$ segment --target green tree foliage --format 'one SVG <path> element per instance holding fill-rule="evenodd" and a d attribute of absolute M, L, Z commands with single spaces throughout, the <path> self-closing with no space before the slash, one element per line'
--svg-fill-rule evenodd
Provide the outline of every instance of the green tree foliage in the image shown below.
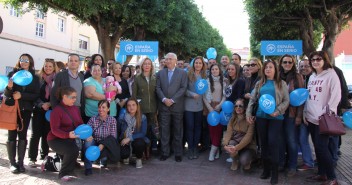
<path fill-rule="evenodd" d="M 351 19 L 352 9 L 352 1 L 346 0 L 337 1 L 333 0 L 268 0 L 264 1 L 260 0 L 244 0 L 250 19 L 250 24 L 251 38 L 250 38 L 252 55 L 256 56 L 260 56 L 260 40 L 284 40 L 299 39 L 303 40 L 303 51 L 305 55 L 309 55 L 310 52 L 314 51 L 321 40 L 323 33 L 324 35 L 323 50 L 328 52 L 333 62 L 333 52 L 334 44 L 338 35 L 341 31 L 343 26 Z"/>
<path fill-rule="evenodd" d="M 65 12 L 72 15 L 82 23 L 86 23 L 94 28 L 101 46 L 102 51 L 104 58 L 113 58 L 115 48 L 121 39 L 141 41 L 145 40 L 154 41 L 159 41 L 159 57 L 170 51 L 174 52 L 184 58 L 188 58 L 199 55 L 205 55 L 206 49 L 210 47 L 216 48 L 219 54 L 228 52 L 218 31 L 211 26 L 204 18 L 195 4 L 190 0 L 142 0 L 138 1 L 134 0 L 42 0 L 6 0 L 6 2 L 18 7 L 23 6 L 24 3 L 28 3 L 29 9 L 40 7 L 45 11 L 50 8 L 59 12 Z"/>

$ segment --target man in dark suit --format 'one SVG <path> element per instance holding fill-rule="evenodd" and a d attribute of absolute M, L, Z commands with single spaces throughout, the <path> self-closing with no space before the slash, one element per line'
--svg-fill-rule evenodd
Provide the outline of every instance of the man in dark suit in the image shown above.
<path fill-rule="evenodd" d="M 185 71 L 176 67 L 177 58 L 176 54 L 172 53 L 168 53 L 165 58 L 165 65 L 168 67 L 163 69 L 157 73 L 157 84 L 156 89 L 157 95 L 160 101 L 158 103 L 161 132 L 161 146 L 162 154 L 159 160 L 163 161 L 167 159 L 170 154 L 170 131 L 172 126 L 173 136 L 173 140 L 172 142 L 174 147 L 175 159 L 178 163 L 182 161 L 183 148 L 182 144 L 183 134 L 183 123 L 184 101 L 184 96 L 186 92 L 188 79 Z"/>

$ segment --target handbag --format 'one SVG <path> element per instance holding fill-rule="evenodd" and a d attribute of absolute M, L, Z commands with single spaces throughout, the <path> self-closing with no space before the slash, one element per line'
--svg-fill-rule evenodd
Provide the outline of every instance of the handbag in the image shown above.
<path fill-rule="evenodd" d="M 23 120 L 21 116 L 20 108 L 19 107 L 18 100 L 14 100 L 14 105 L 12 106 L 7 105 L 5 102 L 8 98 L 4 97 L 0 106 L 0 129 L 13 130 L 22 131 L 24 126 L 23 125 Z M 19 127 L 18 128 L 17 120 L 17 116 L 19 117 L 21 122 L 21 126 Z"/>
<path fill-rule="evenodd" d="M 319 117 L 319 128 L 320 134 L 331 135 L 342 135 L 346 134 L 346 131 L 342 122 L 341 118 L 337 116 L 334 112 L 330 111 L 328 104 L 326 107 L 326 112 L 320 116 Z"/>

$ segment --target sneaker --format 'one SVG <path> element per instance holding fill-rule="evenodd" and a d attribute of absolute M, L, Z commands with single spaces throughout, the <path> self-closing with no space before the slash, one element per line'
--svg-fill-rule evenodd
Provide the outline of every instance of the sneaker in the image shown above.
<path fill-rule="evenodd" d="M 226 159 L 226 162 L 231 163 L 233 162 L 233 159 L 230 157 Z"/>
<path fill-rule="evenodd" d="M 141 159 L 137 159 L 136 162 L 136 168 L 141 168 L 144 166 L 142 164 L 142 160 Z"/>
<path fill-rule="evenodd" d="M 61 176 L 61 180 L 65 181 L 69 181 L 73 179 L 71 176 L 66 175 L 62 177 Z"/>
<path fill-rule="evenodd" d="M 305 164 L 301 165 L 300 168 L 299 166 L 297 170 L 299 171 L 303 171 L 312 170 L 315 168 L 313 167 L 311 167 Z"/>
<path fill-rule="evenodd" d="M 36 168 L 37 167 L 36 162 L 37 161 L 30 161 L 28 164 L 28 166 L 32 168 Z"/>
<path fill-rule="evenodd" d="M 129 158 L 125 158 L 127 159 L 123 159 L 123 163 L 127 165 L 129 164 Z"/>

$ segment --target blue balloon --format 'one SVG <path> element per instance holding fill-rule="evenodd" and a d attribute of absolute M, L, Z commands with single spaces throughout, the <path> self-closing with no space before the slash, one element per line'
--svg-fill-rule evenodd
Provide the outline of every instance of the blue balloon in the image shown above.
<path fill-rule="evenodd" d="M 272 114 L 275 110 L 276 106 L 276 103 L 274 97 L 268 94 L 265 94 L 261 96 L 259 100 L 259 106 L 264 112 L 268 114 Z"/>
<path fill-rule="evenodd" d="M 88 147 L 85 153 L 85 157 L 90 161 L 95 161 L 99 158 L 100 154 L 100 150 L 98 146 L 92 146 Z"/>
<path fill-rule="evenodd" d="M 352 129 L 352 111 L 346 111 L 343 115 L 343 121 L 346 126 L 351 129 Z"/>
<path fill-rule="evenodd" d="M 25 86 L 31 83 L 33 79 L 33 78 L 32 74 L 30 72 L 26 70 L 21 70 L 17 72 L 12 76 L 12 78 L 14 83 L 16 83 L 16 84 L 21 86 Z"/>
<path fill-rule="evenodd" d="M 209 47 L 206 53 L 206 55 L 208 59 L 216 59 L 217 55 L 217 53 L 216 49 L 211 47 L 210 49 Z"/>
<path fill-rule="evenodd" d="M 223 112 L 229 114 L 233 112 L 234 106 L 234 104 L 233 103 L 229 101 L 226 101 L 222 104 L 221 108 L 222 106 L 222 111 L 225 111 Z"/>
<path fill-rule="evenodd" d="M 75 135 L 79 135 L 79 138 L 82 139 L 86 139 L 91 136 L 92 136 L 93 131 L 91 126 L 90 126 L 86 124 L 81 124 L 81 125 L 77 127 L 74 131 Z"/>
<path fill-rule="evenodd" d="M 209 113 L 207 117 L 208 124 L 212 126 L 215 126 L 219 124 L 220 120 L 220 116 L 218 112 L 214 111 L 213 111 Z"/>
<path fill-rule="evenodd" d="M 225 125 L 226 126 L 231 118 L 232 114 L 228 114 L 223 111 L 221 111 L 220 114 L 220 124 Z"/>
<path fill-rule="evenodd" d="M 205 93 L 207 91 L 208 87 L 208 82 L 204 79 L 198 79 L 195 84 L 196 93 L 201 95 Z"/>
<path fill-rule="evenodd" d="M 53 110 L 48 110 L 47 112 L 46 110 L 45 117 L 48 122 L 50 122 L 50 118 L 51 112 Z"/>
<path fill-rule="evenodd" d="M 116 61 L 122 64 L 125 62 L 127 57 L 125 56 L 127 55 L 123 55 L 119 53 L 117 53 L 116 57 Z"/>
<path fill-rule="evenodd" d="M 8 84 L 8 77 L 3 75 L 0 75 L 0 92 L 3 92 L 7 86 Z"/>
<path fill-rule="evenodd" d="M 303 88 L 300 88 L 296 89 L 290 93 L 290 104 L 293 106 L 299 106 L 303 104 L 307 99 L 309 95 L 309 91 L 307 89 Z"/>
<path fill-rule="evenodd" d="M 119 117 L 125 114 L 126 113 L 126 109 L 125 108 L 121 108 L 119 113 Z"/>

